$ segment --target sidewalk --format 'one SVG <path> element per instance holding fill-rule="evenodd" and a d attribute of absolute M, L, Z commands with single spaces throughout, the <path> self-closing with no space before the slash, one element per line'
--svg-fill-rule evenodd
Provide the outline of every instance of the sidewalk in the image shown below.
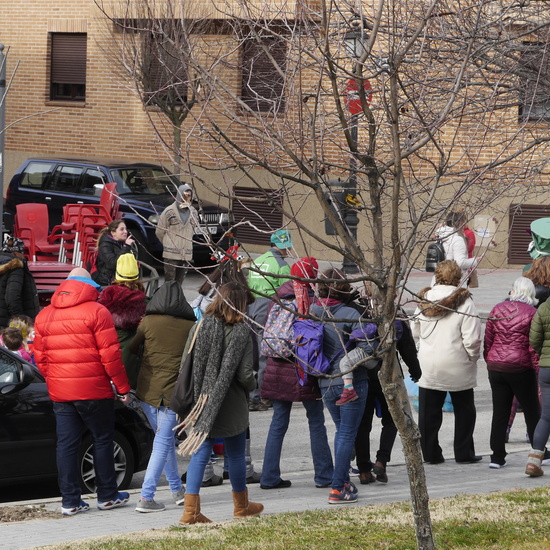
<path fill-rule="evenodd" d="M 480 360 L 478 364 L 478 386 L 475 391 L 476 405 L 478 413 L 475 435 L 476 453 L 484 456 L 483 462 L 476 464 L 456 464 L 453 459 L 452 442 L 454 427 L 454 416 L 450 413 L 445 414 L 440 436 L 447 462 L 439 465 L 426 465 L 429 494 L 432 499 L 461 494 L 478 494 L 510 489 L 543 487 L 550 484 L 550 475 L 534 478 L 525 477 L 524 470 L 529 445 L 526 441 L 523 415 L 518 414 L 511 434 L 506 467 L 500 470 L 489 470 L 489 436 L 491 417 L 491 395 L 484 362 Z M 158 529 L 176 525 L 182 513 L 182 508 L 172 503 L 169 490 L 164 481 L 155 498 L 166 505 L 166 511 L 152 514 L 141 514 L 134 511 L 143 477 L 143 472 L 133 477 L 130 502 L 127 506 L 107 512 L 97 510 L 95 500 L 90 497 L 91 511 L 73 517 L 0 525 L 1 547 L 6 550 L 26 549 L 100 536 L 124 534 L 149 529 Z M 276 490 L 263 490 L 257 485 L 249 485 L 250 498 L 265 504 L 265 514 L 332 508 L 327 501 L 328 489 L 315 489 L 308 440 L 303 435 L 308 433 L 305 411 L 300 404 L 295 403 L 283 450 L 281 469 L 283 478 L 292 480 L 292 488 Z M 410 500 L 409 485 L 399 437 L 395 444 L 392 460 L 388 467 L 389 484 L 359 485 L 357 477 L 351 479 L 357 483 L 360 497 L 357 506 L 375 505 L 380 503 Z M 505 298 L 514 280 L 521 275 L 520 270 L 501 270 L 489 272 L 482 270 L 480 274 L 480 288 L 471 290 L 480 315 L 486 316 L 494 305 Z M 214 521 L 232 520 L 233 510 L 230 484 L 226 480 L 222 486 L 201 489 L 202 512 Z M 261 471 L 265 440 L 271 417 L 271 410 L 251 413 L 252 455 L 256 469 Z M 408 290 L 415 292 L 430 284 L 431 274 L 415 271 L 409 279 Z M 183 285 L 190 300 L 196 292 L 198 277 L 190 276 Z M 371 439 L 374 452 L 380 433 L 380 423 L 375 421 Z M 48 509 L 59 511 L 60 498 L 42 501 Z M 326 422 L 330 442 L 334 433 L 333 423 L 327 414 Z M 180 471 L 185 472 L 188 460 L 180 457 Z M 216 473 L 221 473 L 221 460 L 215 465 Z M 20 502 L 0 505 L 27 504 Z"/>

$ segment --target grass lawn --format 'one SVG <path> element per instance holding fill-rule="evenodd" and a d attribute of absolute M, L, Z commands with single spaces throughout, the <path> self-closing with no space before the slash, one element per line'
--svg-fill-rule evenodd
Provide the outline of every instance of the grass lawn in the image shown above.
<path fill-rule="evenodd" d="M 129 535 L 92 539 L 82 542 L 43 547 L 42 550 L 171 550 L 176 549 L 225 550 L 372 550 L 415 550 L 416 546 L 411 507 L 409 503 L 394 503 L 380 506 L 339 506 L 334 509 L 260 516 L 252 519 L 205 525 L 143 531 Z M 489 494 L 460 496 L 431 501 L 431 513 L 437 549 L 550 550 L 550 487 L 531 490 L 515 490 Z"/>

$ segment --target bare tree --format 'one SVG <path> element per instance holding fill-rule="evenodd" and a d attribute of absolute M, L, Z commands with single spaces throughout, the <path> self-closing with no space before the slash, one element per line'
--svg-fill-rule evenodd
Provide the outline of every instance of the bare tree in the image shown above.
<path fill-rule="evenodd" d="M 172 52 L 179 57 L 199 108 L 187 109 L 182 144 L 164 142 L 205 187 L 236 202 L 234 184 L 245 181 L 271 201 L 273 188 L 283 193 L 285 201 L 272 203 L 284 215 L 285 225 L 298 231 L 304 249 L 311 255 L 339 254 L 360 271 L 353 281 L 363 283 L 374 299 L 383 365 L 379 377 L 402 440 L 409 475 L 418 546 L 423 549 L 435 548 L 419 437 L 396 358 L 395 322 L 411 270 L 420 263 L 425 246 L 450 208 L 466 207 L 471 217 L 489 210 L 502 225 L 505 215 L 503 196 L 519 202 L 542 192 L 541 183 L 547 183 L 548 141 L 547 123 L 550 118 L 548 63 L 550 8 L 545 2 L 413 0 L 298 0 L 294 2 L 229 0 L 196 3 L 171 0 L 119 0 L 108 10 L 97 0 L 113 21 L 131 20 L 136 9 L 153 22 L 160 4 L 173 14 L 175 26 L 185 34 L 185 45 Z M 155 22 L 154 41 L 175 45 L 174 35 Z M 335 229 L 335 237 L 320 234 L 318 221 L 326 217 Z M 343 42 L 353 33 L 361 45 L 350 55 Z M 133 28 L 121 25 L 122 41 L 131 39 Z M 133 77 L 142 89 L 147 79 L 138 70 Z M 161 122 L 151 119 L 160 138 L 166 134 Z M 156 90 L 140 93 L 145 105 Z M 198 35 L 193 25 L 209 23 Z M 177 15 L 179 7 L 185 6 L 185 18 Z M 176 66 L 170 74 L 182 75 Z"/>

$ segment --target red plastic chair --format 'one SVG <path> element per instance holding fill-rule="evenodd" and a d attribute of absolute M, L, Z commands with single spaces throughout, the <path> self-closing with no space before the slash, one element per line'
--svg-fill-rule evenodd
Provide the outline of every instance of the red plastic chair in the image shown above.
<path fill-rule="evenodd" d="M 46 204 L 34 203 L 27 203 L 16 206 L 16 212 L 14 228 L 14 235 L 23 241 L 32 261 L 37 261 L 37 255 L 48 256 L 58 255 L 60 248 L 60 236 L 54 233 L 50 234 L 49 229 L 49 222 L 48 209 Z"/>
<path fill-rule="evenodd" d="M 100 207 L 104 208 L 112 220 L 117 219 L 123 215 L 119 211 L 119 196 L 116 190 L 116 182 L 111 182 L 105 184 L 102 191 L 100 201 Z"/>

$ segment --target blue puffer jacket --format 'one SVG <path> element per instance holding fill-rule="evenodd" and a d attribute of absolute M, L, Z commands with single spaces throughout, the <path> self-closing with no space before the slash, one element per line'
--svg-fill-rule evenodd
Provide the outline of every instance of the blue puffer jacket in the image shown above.
<path fill-rule="evenodd" d="M 510 367 L 514 366 L 520 369 L 535 368 L 537 357 L 529 342 L 529 333 L 532 320 L 537 311 L 535 307 L 519 301 L 510 300 L 497 304 L 490 313 L 486 327 L 484 343 L 484 358 L 487 363 L 488 370 L 501 370 L 500 365 Z M 509 371 L 512 369 L 508 368 L 503 370 Z"/>

